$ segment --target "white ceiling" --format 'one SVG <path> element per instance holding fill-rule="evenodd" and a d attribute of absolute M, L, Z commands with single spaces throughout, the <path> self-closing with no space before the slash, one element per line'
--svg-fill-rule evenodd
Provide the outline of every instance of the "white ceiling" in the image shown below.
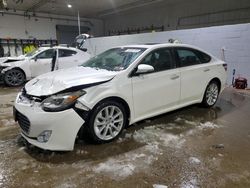
<path fill-rule="evenodd" d="M 150 4 L 155 3 L 161 2 L 166 0 L 7 0 L 8 6 L 9 9 L 13 9 L 25 11 L 35 12 L 39 12 L 55 14 L 66 15 L 70 15 L 75 16 L 79 10 L 81 17 L 98 17 L 107 15 L 119 12 L 128 10 L 132 8 L 136 8 Z M 73 8 L 68 8 L 66 4 L 71 4 Z M 174 0 L 167 0 L 172 2 Z"/>

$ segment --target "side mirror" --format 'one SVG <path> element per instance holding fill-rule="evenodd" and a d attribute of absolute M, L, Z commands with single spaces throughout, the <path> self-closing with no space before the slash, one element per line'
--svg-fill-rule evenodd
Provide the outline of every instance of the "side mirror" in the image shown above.
<path fill-rule="evenodd" d="M 84 52 L 87 52 L 87 48 L 82 48 L 80 49 Z"/>
<path fill-rule="evenodd" d="M 140 64 L 137 68 L 136 74 L 142 74 L 147 73 L 154 72 L 154 67 L 150 65 L 144 64 Z"/>

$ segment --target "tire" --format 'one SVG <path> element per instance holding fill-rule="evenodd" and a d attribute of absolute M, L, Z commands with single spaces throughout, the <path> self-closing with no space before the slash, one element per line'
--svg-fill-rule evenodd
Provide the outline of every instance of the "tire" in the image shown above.
<path fill-rule="evenodd" d="M 20 86 L 24 84 L 25 80 L 26 80 L 25 75 L 21 70 L 17 69 L 13 69 L 6 71 L 4 74 L 4 81 L 7 86 L 11 86 L 12 87 L 16 86 Z"/>
<path fill-rule="evenodd" d="M 87 131 L 88 137 L 90 140 L 97 144 L 106 143 L 110 142 L 117 138 L 121 133 L 125 126 L 127 122 L 127 116 L 124 106 L 119 103 L 115 101 L 105 101 L 101 103 L 100 103 L 95 107 L 91 113 L 90 117 L 85 127 Z"/>
<path fill-rule="evenodd" d="M 209 107 L 207 108 L 214 106 L 217 101 L 219 94 L 219 86 L 218 82 L 214 81 L 211 81 L 206 88 L 203 98 L 202 105 L 205 107 Z"/>

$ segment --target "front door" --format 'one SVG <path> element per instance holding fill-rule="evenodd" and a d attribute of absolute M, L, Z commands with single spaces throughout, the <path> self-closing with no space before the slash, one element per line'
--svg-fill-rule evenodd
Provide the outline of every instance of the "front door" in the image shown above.
<path fill-rule="evenodd" d="M 33 78 L 45 73 L 46 73 L 51 71 L 52 57 L 53 57 L 55 53 L 54 49 L 49 49 L 40 53 L 34 58 L 30 60 L 30 65 L 31 75 Z"/>
<path fill-rule="evenodd" d="M 150 53 L 144 58 L 140 64 L 146 64 L 150 65 L 154 67 L 154 72 L 135 76 L 132 76 L 133 96 L 134 103 L 135 117 L 136 121 L 152 116 L 160 114 L 164 112 L 178 104 L 180 96 L 180 74 L 179 69 L 176 68 L 176 65 L 172 55 L 172 49 L 168 48 L 162 48 L 154 51 Z"/>
<path fill-rule="evenodd" d="M 63 69 L 73 67 L 79 65 L 79 62 L 83 61 L 81 59 L 76 57 L 77 52 L 73 50 L 65 49 L 59 49 L 58 64 L 58 69 Z"/>

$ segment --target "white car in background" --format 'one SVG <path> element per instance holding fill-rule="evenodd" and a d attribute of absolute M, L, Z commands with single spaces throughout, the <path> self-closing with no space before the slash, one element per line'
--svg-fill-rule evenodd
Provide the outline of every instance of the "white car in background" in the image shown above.
<path fill-rule="evenodd" d="M 76 66 L 81 64 L 90 58 L 90 54 L 81 50 L 75 48 L 59 46 L 53 47 L 41 47 L 34 51 L 23 56 L 6 58 L 1 58 L 0 63 L 0 78 L 6 85 L 11 86 L 20 86 L 26 81 L 36 77 L 42 74 L 52 71 L 52 59 L 54 56 L 54 70 L 68 68 Z"/>
<path fill-rule="evenodd" d="M 226 64 L 222 61 L 211 55 L 193 46 L 181 44 L 156 44 L 154 45 L 138 45 L 118 47 L 109 50 L 87 61 L 81 66 L 65 70 L 61 70 L 42 75 L 28 82 L 16 98 L 14 109 L 14 116 L 21 128 L 21 135 L 30 143 L 40 148 L 48 150 L 73 150 L 76 136 L 84 130 L 91 139 L 98 143 L 110 142 L 119 136 L 125 126 L 139 121 L 148 118 L 190 105 L 200 103 L 207 107 L 213 106 L 216 102 L 220 92 L 224 89 L 226 81 Z"/>

